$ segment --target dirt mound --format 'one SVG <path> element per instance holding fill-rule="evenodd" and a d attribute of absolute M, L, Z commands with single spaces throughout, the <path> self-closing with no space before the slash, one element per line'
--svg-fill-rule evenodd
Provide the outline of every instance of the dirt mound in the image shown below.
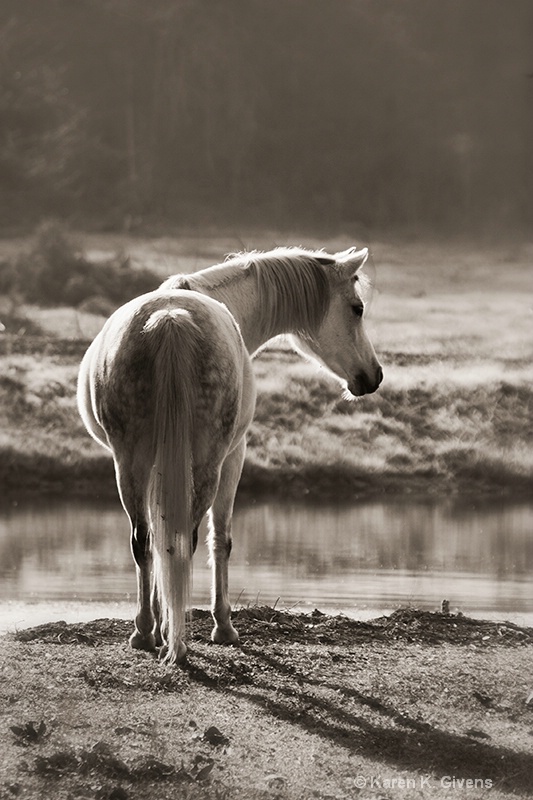
<path fill-rule="evenodd" d="M 483 647 L 498 645 L 517 646 L 533 643 L 533 629 L 521 627 L 509 622 L 496 622 L 473 619 L 459 614 L 440 613 L 411 609 L 400 609 L 389 615 L 366 622 L 354 620 L 343 615 L 330 616 L 316 610 L 309 614 L 297 614 L 264 606 L 241 609 L 233 613 L 243 644 L 257 645 L 264 641 L 287 644 L 300 643 L 311 645 L 345 645 L 369 642 L 405 641 L 410 643 L 472 645 Z M 85 623 L 68 624 L 63 621 L 49 623 L 11 634 L 18 641 L 57 644 L 77 644 L 92 646 L 121 643 L 131 634 L 132 623 L 124 620 L 100 619 Z M 209 641 L 212 624 L 211 614 L 207 611 L 194 609 L 190 612 L 188 626 L 188 642 Z"/>

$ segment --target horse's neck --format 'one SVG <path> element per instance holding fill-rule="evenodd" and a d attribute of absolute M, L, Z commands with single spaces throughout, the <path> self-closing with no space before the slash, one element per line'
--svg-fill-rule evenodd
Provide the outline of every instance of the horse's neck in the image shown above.
<path fill-rule="evenodd" d="M 204 292 L 214 299 L 225 304 L 239 325 L 246 348 L 251 355 L 264 345 L 273 335 L 266 336 L 264 332 L 268 327 L 263 320 L 263 314 L 269 310 L 261 308 L 257 287 L 253 278 L 243 273 L 242 277 L 235 277 L 227 282 L 220 278 L 225 267 L 221 265 L 219 274 L 215 273 L 215 268 L 208 269 L 201 275 L 202 282 L 198 289 Z"/>

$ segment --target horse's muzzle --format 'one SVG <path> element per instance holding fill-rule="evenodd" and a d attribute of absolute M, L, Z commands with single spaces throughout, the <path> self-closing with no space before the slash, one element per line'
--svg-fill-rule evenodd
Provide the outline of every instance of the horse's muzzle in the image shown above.
<path fill-rule="evenodd" d="M 375 392 L 379 387 L 383 379 L 383 372 L 382 368 L 379 364 L 371 376 L 365 372 L 361 372 L 356 376 L 355 380 L 348 385 L 348 390 L 355 396 L 361 396 Z"/>

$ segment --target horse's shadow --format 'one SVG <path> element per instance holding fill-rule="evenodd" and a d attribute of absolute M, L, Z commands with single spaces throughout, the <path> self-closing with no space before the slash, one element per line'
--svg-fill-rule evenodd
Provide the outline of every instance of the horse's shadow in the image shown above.
<path fill-rule="evenodd" d="M 433 723 L 416 718 L 358 690 L 315 679 L 256 646 L 245 646 L 243 652 L 253 664 L 263 667 L 261 674 L 268 675 L 268 679 L 252 675 L 242 664 L 236 664 L 223 676 L 220 669 L 220 651 L 203 648 L 201 653 L 195 650 L 191 653 L 186 669 L 190 679 L 222 692 L 228 691 L 251 702 L 263 711 L 287 723 L 324 738 L 347 750 L 350 754 L 384 762 L 397 771 L 412 770 L 438 781 L 445 776 L 458 780 L 479 779 L 490 781 L 492 786 L 510 794 L 526 795 L 530 792 L 533 780 L 533 753 L 519 752 L 438 727 Z"/>

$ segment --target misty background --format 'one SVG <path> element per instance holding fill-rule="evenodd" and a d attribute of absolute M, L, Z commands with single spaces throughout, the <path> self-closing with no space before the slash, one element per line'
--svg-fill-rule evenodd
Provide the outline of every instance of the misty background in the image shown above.
<path fill-rule="evenodd" d="M 527 232 L 532 219 L 533 117 L 533 3 L 527 0 L 311 0 L 151 0 L 2 0 L 0 7 L 0 225 L 5 230 L 33 225 L 46 215 L 68 220 L 73 226 L 132 230 L 156 223 L 175 225 L 255 226 L 279 229 L 307 226 L 363 235 L 386 230 L 422 234 L 502 235 Z"/>

